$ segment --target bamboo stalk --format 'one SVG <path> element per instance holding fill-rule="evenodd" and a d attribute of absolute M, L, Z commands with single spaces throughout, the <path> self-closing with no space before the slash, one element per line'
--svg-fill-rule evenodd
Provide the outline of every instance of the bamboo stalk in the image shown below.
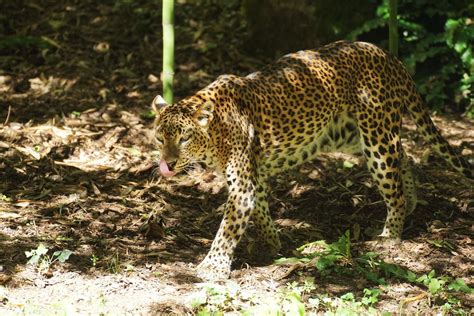
<path fill-rule="evenodd" d="M 397 8 L 397 0 L 389 0 L 389 49 L 391 53 L 395 56 L 398 56 L 398 37 Z"/>
<path fill-rule="evenodd" d="M 162 72 L 163 92 L 163 96 L 167 103 L 173 103 L 173 89 L 174 67 L 174 0 L 163 0 L 162 7 L 162 16 L 163 38 L 163 68 Z"/>

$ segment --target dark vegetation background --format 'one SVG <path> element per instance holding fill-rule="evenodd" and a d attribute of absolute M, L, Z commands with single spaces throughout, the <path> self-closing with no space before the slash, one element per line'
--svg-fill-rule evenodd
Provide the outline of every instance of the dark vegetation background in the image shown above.
<path fill-rule="evenodd" d="M 0 75 L 7 75 L 2 90 L 12 89 L 20 93 L 28 90 L 32 84 L 30 79 L 40 76 L 56 76 L 70 80 L 63 91 L 77 102 L 54 98 L 47 107 L 54 111 L 81 110 L 108 99 L 108 91 L 118 90 L 117 102 L 129 106 L 148 104 L 154 94 L 161 90 L 159 79 L 161 64 L 162 35 L 161 26 L 161 1 L 146 0 L 88 1 L 1 0 L 0 5 Z M 387 49 L 388 1 L 360 0 L 337 2 L 330 0 L 311 1 L 303 0 L 178 0 L 176 4 L 175 30 L 176 34 L 176 94 L 178 99 L 207 84 L 222 73 L 244 74 L 254 71 L 261 65 L 291 51 L 318 47 L 333 40 L 345 39 L 370 41 Z M 474 39 L 474 4 L 468 0 L 447 1 L 401 0 L 399 4 L 400 26 L 400 57 L 414 75 L 420 90 L 432 109 L 474 115 L 473 101 L 474 63 L 473 51 Z M 19 111 L 25 106 L 18 102 L 13 105 L 13 111 Z M 81 91 L 81 98 L 74 99 L 74 91 Z M 140 93 L 132 98 L 126 94 L 132 91 Z M 155 76 L 151 81 L 146 79 L 151 73 Z M 2 109 L 9 105 L 2 99 Z"/>

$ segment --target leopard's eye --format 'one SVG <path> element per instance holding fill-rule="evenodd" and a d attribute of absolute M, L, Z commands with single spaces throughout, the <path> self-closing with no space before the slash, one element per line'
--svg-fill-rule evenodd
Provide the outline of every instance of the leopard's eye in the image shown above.
<path fill-rule="evenodd" d="M 187 142 L 190 138 L 190 134 L 186 134 L 182 136 L 181 137 L 179 141 L 179 145 L 180 143 L 181 145 Z"/>
<path fill-rule="evenodd" d="M 156 134 L 155 137 L 158 142 L 162 144 L 164 143 L 164 140 L 162 135 L 158 134 Z"/>

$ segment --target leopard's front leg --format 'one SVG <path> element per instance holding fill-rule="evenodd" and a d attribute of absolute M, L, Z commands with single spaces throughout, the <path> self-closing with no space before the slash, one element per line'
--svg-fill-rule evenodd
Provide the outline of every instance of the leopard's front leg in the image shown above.
<path fill-rule="evenodd" d="M 210 250 L 205 259 L 201 262 L 197 268 L 197 275 L 203 279 L 208 280 L 224 279 L 229 277 L 231 264 L 235 248 L 243 235 L 247 226 L 251 214 L 255 206 L 256 196 L 256 169 L 252 160 L 248 157 L 239 156 L 234 159 L 228 164 L 226 172 L 227 181 L 229 188 L 229 195 L 225 207 L 224 216 Z"/>

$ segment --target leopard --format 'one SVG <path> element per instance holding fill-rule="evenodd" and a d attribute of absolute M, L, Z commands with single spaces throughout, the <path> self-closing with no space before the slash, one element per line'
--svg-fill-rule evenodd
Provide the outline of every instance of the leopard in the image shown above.
<path fill-rule="evenodd" d="M 245 76 L 222 75 L 203 89 L 173 104 L 167 104 L 161 96 L 156 96 L 152 103 L 156 116 L 153 130 L 158 149 L 157 167 L 164 178 L 169 178 L 187 170 L 196 163 L 212 168 L 223 175 L 227 185 L 228 196 L 223 208 L 223 218 L 208 253 L 196 269 L 197 277 L 206 280 L 229 279 L 235 248 L 252 222 L 264 253 L 270 256 L 277 255 L 281 247 L 277 228 L 272 220 L 267 197 L 269 193 L 268 180 L 274 175 L 297 167 L 303 163 L 313 160 L 322 153 L 337 151 L 352 154 L 360 154 L 365 160 L 373 181 L 385 203 L 387 213 L 380 239 L 400 240 L 406 216 L 414 210 L 417 204 L 416 183 L 410 162 L 401 143 L 402 116 L 408 112 L 422 137 L 453 169 L 472 179 L 473 171 L 470 163 L 449 144 L 432 121 L 428 108 L 417 90 L 413 79 L 400 60 L 376 45 L 365 42 L 337 41 L 313 50 L 304 50 L 288 54 L 258 71 Z"/>

